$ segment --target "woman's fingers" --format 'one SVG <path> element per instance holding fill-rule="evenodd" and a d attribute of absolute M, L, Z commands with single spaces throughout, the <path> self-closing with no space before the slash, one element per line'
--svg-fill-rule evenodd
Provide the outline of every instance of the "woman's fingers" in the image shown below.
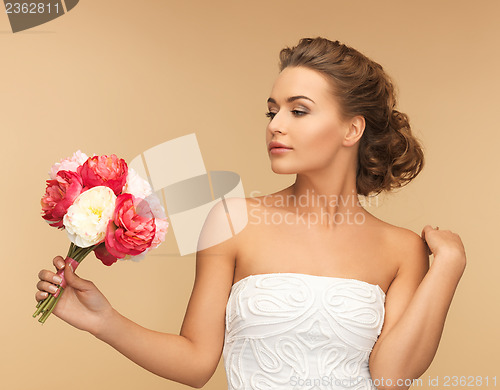
<path fill-rule="evenodd" d="M 35 298 L 38 302 L 39 301 L 43 300 L 48 297 L 48 293 L 43 291 L 37 291 L 37 293 L 35 294 Z"/>
<path fill-rule="evenodd" d="M 58 284 L 62 282 L 62 278 L 58 275 L 48 270 L 41 270 L 38 275 L 39 279 L 42 281 L 47 281 L 53 283 Z"/>
<path fill-rule="evenodd" d="M 55 293 L 57 290 L 57 285 L 61 283 L 62 281 L 61 277 L 55 273 L 44 269 L 39 272 L 38 276 L 40 280 L 37 284 L 38 291 L 35 294 L 35 300 L 39 301 L 43 300 L 48 297 L 49 293 Z M 53 263 L 57 270 L 63 269 L 65 266 L 64 258 L 61 256 L 57 256 L 53 258 Z"/>
<path fill-rule="evenodd" d="M 65 264 L 64 258 L 61 256 L 56 256 L 55 258 L 54 256 L 53 263 L 57 270 L 64 268 Z"/>
<path fill-rule="evenodd" d="M 423 229 L 422 228 L 421 236 L 424 240 L 425 241 L 426 241 L 425 236 L 426 234 L 430 234 L 428 233 L 435 230 L 439 230 L 439 227 L 433 228 L 433 226 L 428 224 L 429 225 L 425 225 Z"/>
<path fill-rule="evenodd" d="M 57 286 L 51 283 L 44 281 L 42 281 L 42 280 L 38 282 L 36 287 L 41 291 L 44 292 L 52 293 L 56 293 L 58 288 L 57 287 Z"/>

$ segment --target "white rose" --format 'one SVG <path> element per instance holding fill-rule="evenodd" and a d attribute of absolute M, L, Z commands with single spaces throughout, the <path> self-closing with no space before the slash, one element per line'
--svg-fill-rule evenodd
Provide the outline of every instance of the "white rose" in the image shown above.
<path fill-rule="evenodd" d="M 125 185 L 123 189 L 123 193 L 129 193 L 135 196 L 135 197 L 143 199 L 147 197 L 152 194 L 152 189 L 148 181 L 144 179 L 139 175 L 137 173 L 132 167 L 128 167 L 128 171 L 127 178 Z"/>
<path fill-rule="evenodd" d="M 116 196 L 111 188 L 104 186 L 96 186 L 80 194 L 69 208 L 63 218 L 63 222 L 70 241 L 81 248 L 85 248 L 99 243 L 105 239 L 106 229 L 109 221 L 112 217 L 115 209 Z"/>

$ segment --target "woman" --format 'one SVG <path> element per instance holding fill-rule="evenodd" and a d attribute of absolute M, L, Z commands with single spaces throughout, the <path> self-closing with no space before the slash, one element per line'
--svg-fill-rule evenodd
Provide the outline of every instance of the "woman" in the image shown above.
<path fill-rule="evenodd" d="M 283 49 L 280 54 L 280 71 L 268 100 L 266 142 L 273 172 L 297 175 L 291 186 L 271 195 L 245 199 L 228 199 L 211 209 L 200 237 L 200 243 L 213 241 L 227 223 L 227 209 L 233 226 L 244 225 L 243 230 L 231 238 L 197 252 L 196 278 L 180 334 L 167 334 L 146 329 L 119 314 L 93 284 L 66 270 L 67 288 L 53 313 L 73 326 L 91 333 L 146 369 L 165 378 L 199 388 L 211 378 L 223 352 L 229 389 L 289 389 L 301 387 L 371 389 L 405 389 L 428 368 L 436 352 L 451 301 L 466 264 L 465 251 L 459 236 L 453 232 L 425 226 L 420 236 L 412 231 L 383 222 L 366 211 L 358 201 L 358 194 L 366 196 L 401 187 L 418 175 L 424 164 L 422 148 L 411 132 L 407 116 L 397 111 L 393 85 L 381 66 L 350 47 L 318 37 L 301 39 L 297 46 Z M 41 270 L 36 300 L 44 299 L 58 281 L 54 272 Z M 57 270 L 64 266 L 62 256 L 53 258 Z M 429 253 L 435 256 L 429 269 Z"/>

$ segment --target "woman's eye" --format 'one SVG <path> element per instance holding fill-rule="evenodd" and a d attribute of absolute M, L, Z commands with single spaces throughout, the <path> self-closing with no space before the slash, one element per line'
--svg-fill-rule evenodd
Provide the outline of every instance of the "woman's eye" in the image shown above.
<path fill-rule="evenodd" d="M 304 115 L 308 113 L 301 111 L 297 110 L 293 110 L 291 111 L 295 116 L 299 116 L 299 117 Z M 267 118 L 273 119 L 276 114 L 277 113 L 270 112 L 266 112 L 265 114 Z"/>

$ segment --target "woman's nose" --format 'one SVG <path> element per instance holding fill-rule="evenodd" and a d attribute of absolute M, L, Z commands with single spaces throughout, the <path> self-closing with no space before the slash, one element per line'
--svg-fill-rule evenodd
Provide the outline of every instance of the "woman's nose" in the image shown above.
<path fill-rule="evenodd" d="M 286 132 L 282 122 L 278 117 L 278 114 L 276 114 L 271 120 L 268 125 L 268 130 L 273 134 L 277 132 L 281 133 L 285 133 Z"/>

